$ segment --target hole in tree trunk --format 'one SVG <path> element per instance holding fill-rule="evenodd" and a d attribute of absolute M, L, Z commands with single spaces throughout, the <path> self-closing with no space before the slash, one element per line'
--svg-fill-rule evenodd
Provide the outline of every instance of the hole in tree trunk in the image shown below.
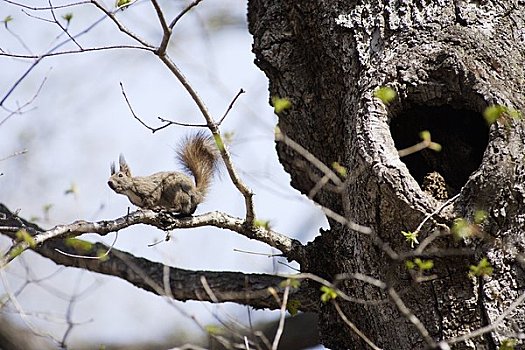
<path fill-rule="evenodd" d="M 428 130 L 431 134 L 432 141 L 441 144 L 442 149 L 439 153 L 428 148 L 400 159 L 405 163 L 411 174 L 421 186 L 424 178 L 427 174 L 436 171 L 442 175 L 448 187 L 449 196 L 457 195 L 472 173 L 480 166 L 485 149 L 488 143 L 488 137 L 489 129 L 484 119 L 480 113 L 469 110 L 455 109 L 448 105 L 431 107 L 427 106 L 415 106 L 396 115 L 391 119 L 390 128 L 395 145 L 398 150 L 410 147 L 422 141 L 419 135 L 421 131 Z"/>

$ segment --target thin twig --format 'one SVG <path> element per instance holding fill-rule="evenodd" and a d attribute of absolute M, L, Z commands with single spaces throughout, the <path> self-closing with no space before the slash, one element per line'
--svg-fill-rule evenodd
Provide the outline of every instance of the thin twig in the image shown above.
<path fill-rule="evenodd" d="M 207 125 L 214 137 L 231 180 L 236 187 L 243 196 L 245 200 L 246 214 L 245 219 L 245 223 L 248 227 L 253 226 L 255 219 L 255 213 L 253 199 L 253 193 L 239 176 L 232 162 L 230 153 L 223 141 L 218 127 L 203 101 L 176 64 L 166 55 L 158 55 L 161 60 L 175 76 L 193 99 L 206 121 Z"/>
<path fill-rule="evenodd" d="M 434 340 L 430 335 L 427 329 L 415 314 L 407 307 L 398 294 L 392 287 L 387 288 L 387 292 L 390 297 L 402 315 L 409 321 L 413 324 L 425 341 L 429 348 L 435 348 L 436 344 Z"/>
<path fill-rule="evenodd" d="M 424 219 L 419 225 L 414 232 L 416 238 L 420 231 L 426 222 L 435 215 L 437 215 L 440 211 L 453 202 L 461 195 L 458 194 L 448 200 L 433 212 L 427 215 Z M 414 253 L 419 254 L 423 254 L 424 249 L 429 245 L 436 239 L 442 235 L 439 230 L 435 230 L 432 234 L 428 235 L 420 244 Z"/>
<path fill-rule="evenodd" d="M 492 331 L 498 327 L 500 323 L 504 321 L 512 312 L 525 301 L 525 291 L 511 304 L 509 306 L 495 321 L 490 324 L 486 326 L 470 332 L 461 336 L 451 338 L 447 340 L 443 340 L 440 344 L 452 344 L 464 341 L 484 334 Z"/>
<path fill-rule="evenodd" d="M 186 126 L 193 127 L 207 127 L 207 125 L 197 124 L 193 124 L 177 122 L 158 117 L 160 121 L 166 123 L 160 127 L 154 128 L 146 124 L 135 112 L 128 98 L 123 86 L 122 82 L 120 82 L 121 92 L 132 115 L 137 121 L 145 127 L 154 133 L 161 130 L 166 128 L 172 125 Z"/>
<path fill-rule="evenodd" d="M 30 54 L 32 54 L 32 52 L 21 37 L 21 36 L 16 33 L 10 29 L 7 23 L 8 22 L 4 22 L 4 26 L 7 31 L 15 38 L 26 51 Z"/>
<path fill-rule="evenodd" d="M 147 48 L 154 49 L 154 45 L 150 44 L 145 40 L 141 38 L 126 27 L 115 17 L 115 13 L 120 9 L 116 9 L 113 11 L 109 11 L 105 9 L 103 5 L 102 5 L 96 0 L 91 0 L 90 2 L 112 20 L 121 32 L 122 32 L 142 45 Z"/>
<path fill-rule="evenodd" d="M 282 302 L 280 311 L 280 315 L 278 327 L 272 345 L 272 350 L 277 350 L 278 348 L 279 343 L 284 330 L 284 325 L 285 321 L 286 311 L 288 299 L 290 289 L 290 285 L 287 285 L 284 290 Z"/>
<path fill-rule="evenodd" d="M 26 149 L 19 151 L 12 153 L 12 154 L 0 159 L 0 161 L 4 161 L 11 158 L 21 155 L 25 154 L 29 151 Z"/>
<path fill-rule="evenodd" d="M 334 171 L 327 166 L 310 152 L 290 138 L 284 134 L 280 130 L 276 130 L 275 137 L 276 141 L 280 141 L 291 148 L 298 153 L 319 170 L 325 175 L 329 177 L 336 186 L 340 186 L 344 183 L 337 175 Z"/>
<path fill-rule="evenodd" d="M 69 32 L 67 29 L 68 28 L 63 27 L 56 17 L 55 12 L 54 6 L 52 4 L 51 0 L 48 0 L 49 5 L 50 7 L 50 11 L 54 21 L 69 38 L 80 50 L 84 49 L 82 47 L 76 40 Z"/>
<path fill-rule="evenodd" d="M 186 123 L 178 122 L 165 119 L 161 117 L 157 117 L 161 122 L 165 122 L 169 124 L 170 125 L 176 125 L 188 127 L 208 127 L 207 124 L 202 124 Z"/>
<path fill-rule="evenodd" d="M 320 179 L 315 185 L 309 192 L 307 197 L 313 200 L 313 199 L 322 188 L 329 182 L 330 178 L 329 176 L 325 174 Z"/>
<path fill-rule="evenodd" d="M 119 29 L 141 43 L 143 45 L 142 49 L 153 49 L 153 46 L 135 36 L 119 23 L 116 19 L 113 14 L 104 9 L 97 1 L 91 0 L 91 2 L 105 13 L 105 15 L 93 23 L 77 34 L 72 37 L 76 39 L 87 33 L 96 26 L 108 17 L 112 19 L 119 27 Z M 33 57 L 35 60 L 27 70 L 16 81 L 0 101 L 0 106 L 2 106 L 8 98 L 18 86 L 40 62 L 47 57 L 53 56 L 52 53 L 64 45 L 70 42 L 69 38 L 54 46 L 45 53 L 39 56 Z M 13 55 L 4 53 L 0 53 L 0 56 L 4 56 L 28 58 L 28 55 Z M 71 51 L 76 53 L 81 52 L 94 51 L 93 49 L 89 50 L 83 49 L 76 51 Z M 107 49 L 105 48 L 99 48 L 98 50 Z"/>
<path fill-rule="evenodd" d="M 436 143 L 432 142 L 430 138 L 422 141 L 414 145 L 404 149 L 398 150 L 398 156 L 401 158 L 409 155 L 423 150 L 430 147 L 432 144 L 436 145 Z"/>
<path fill-rule="evenodd" d="M 6 274 L 5 269 L 0 269 L 0 277 L 4 286 L 4 290 L 7 295 L 17 311 L 19 316 L 28 328 L 35 334 L 52 340 L 58 342 L 51 334 L 47 333 L 43 333 L 37 329 L 37 328 L 31 321 L 28 317 L 27 313 L 23 309 L 18 300 L 13 294 L 10 287 Z"/>
<path fill-rule="evenodd" d="M 362 339 L 373 349 L 376 350 L 382 350 L 378 346 L 373 343 L 366 335 L 357 328 L 353 322 L 351 322 L 343 312 L 338 304 L 334 299 L 333 301 L 333 305 L 335 306 L 336 310 L 343 321 Z"/>
<path fill-rule="evenodd" d="M 338 296 L 346 301 L 359 304 L 366 305 L 374 305 L 387 303 L 389 299 L 372 300 L 368 300 L 356 298 L 350 296 L 345 293 L 334 284 L 316 275 L 309 273 L 300 273 L 293 275 L 282 275 L 282 277 L 296 279 L 306 279 L 314 281 L 322 285 L 326 286 L 335 290 Z M 383 289 L 387 286 L 384 283 L 371 277 L 358 273 L 353 274 L 347 273 L 349 274 L 342 274 L 335 277 L 337 281 L 350 278 L 363 281 L 363 282 L 371 284 L 379 288 Z"/>
<path fill-rule="evenodd" d="M 417 233 L 419 233 L 424 224 L 432 217 L 437 214 L 446 207 L 456 200 L 460 195 L 459 192 L 458 194 L 449 199 L 439 207 L 433 212 L 426 216 L 422 222 L 419 225 L 414 232 Z"/>
<path fill-rule="evenodd" d="M 366 226 L 360 225 L 352 221 L 347 219 L 341 215 L 324 206 L 320 206 L 321 210 L 330 218 L 340 223 L 341 224 L 346 226 L 355 231 L 365 234 L 370 234 L 372 233 L 372 229 Z"/>
<path fill-rule="evenodd" d="M 122 94 L 133 117 L 137 120 L 145 127 L 150 130 L 154 133 L 170 125 L 169 123 L 165 125 L 158 128 L 153 128 L 148 125 L 139 118 L 134 111 L 128 98 L 124 88 L 122 82 L 119 82 Z"/>
<path fill-rule="evenodd" d="M 30 10 L 37 11 L 46 11 L 51 9 L 48 7 L 34 7 L 10 0 L 1 0 L 3 1 L 10 4 L 23 8 Z M 54 6 L 54 9 L 60 9 L 77 6 L 80 5 L 88 4 L 92 1 L 87 0 L 85 1 L 80 1 L 73 3 L 66 4 L 62 5 Z"/>
<path fill-rule="evenodd" d="M 90 259 L 101 260 L 107 257 L 110 253 L 117 241 L 118 237 L 118 231 L 115 231 L 115 237 L 113 242 L 112 243 L 103 255 L 92 257 L 94 256 L 88 256 L 73 254 L 61 251 L 60 249 L 56 248 L 54 250 L 66 256 L 83 259 Z"/>
<path fill-rule="evenodd" d="M 157 50 L 157 54 L 160 55 L 164 55 L 166 51 L 169 41 L 171 34 L 171 29 L 168 25 L 164 16 L 164 14 L 157 1 L 158 0 L 151 0 L 162 28 L 163 32 L 163 36 L 160 44 Z"/>
<path fill-rule="evenodd" d="M 181 18 L 190 10 L 194 7 L 198 5 L 202 0 L 196 0 L 191 3 L 177 15 L 169 25 L 169 28 L 171 29 L 175 28 L 174 27 Z"/>
<path fill-rule="evenodd" d="M 0 126 L 1 126 L 14 115 L 18 114 L 22 114 L 28 111 L 21 111 L 32 103 L 34 102 L 34 101 L 40 93 L 44 85 L 47 80 L 47 76 L 46 75 L 43 79 L 34 95 L 22 105 L 17 107 L 17 109 L 12 111 L 3 106 L 1 107 L 10 112 L 10 114 L 0 121 Z"/>
<path fill-rule="evenodd" d="M 245 91 L 241 88 L 234 98 L 233 99 L 227 109 L 222 118 L 217 123 L 217 124 L 219 127 L 227 116 L 230 111 L 238 98 L 241 94 L 245 93 Z"/>
<path fill-rule="evenodd" d="M 8 57 L 20 59 L 29 59 L 36 60 L 51 57 L 69 55 L 82 53 L 113 50 L 127 49 L 149 51 L 150 53 L 153 49 L 141 46 L 131 45 L 107 45 L 109 46 L 98 47 L 84 48 L 81 50 L 73 50 L 54 52 L 47 52 L 41 55 L 13 54 L 15 53 L 0 52 L 0 57 Z M 69 42 L 69 40 L 66 41 Z"/>
<path fill-rule="evenodd" d="M 256 255 L 265 256 L 269 258 L 274 257 L 279 257 L 283 255 L 281 254 L 277 254 L 261 253 L 248 251 L 235 248 L 234 247 L 233 251 L 236 252 L 244 253 L 252 255 Z"/>

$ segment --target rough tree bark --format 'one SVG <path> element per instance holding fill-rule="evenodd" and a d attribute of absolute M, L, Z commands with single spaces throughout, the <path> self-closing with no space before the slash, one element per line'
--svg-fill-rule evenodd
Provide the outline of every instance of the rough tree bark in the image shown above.
<path fill-rule="evenodd" d="M 497 103 L 523 112 L 524 103 L 525 9 L 522 1 L 403 1 L 249 0 L 249 27 L 254 39 L 256 63 L 270 79 L 270 96 L 288 97 L 294 107 L 279 114 L 279 126 L 282 132 L 305 147 L 325 164 L 337 161 L 349 170 L 343 195 L 323 190 L 314 199 L 323 206 L 373 230 L 371 236 L 355 232 L 331 220 L 331 227 L 308 246 L 309 254 L 300 269 L 333 280 L 338 274 L 360 272 L 381 280 L 398 293 L 436 342 L 470 332 L 493 322 L 524 291 L 524 267 L 519 262 L 524 249 L 524 132 L 522 119 L 495 123 L 488 127 L 481 114 L 487 106 Z M 419 237 L 420 242 L 429 235 L 443 233 L 425 249 L 443 248 L 441 258 L 428 253 L 435 263 L 433 280 L 417 283 L 412 281 L 401 259 L 392 259 L 378 243 L 381 239 L 399 254 L 412 251 L 400 231 L 414 231 L 421 221 L 443 204 L 421 190 L 423 176 L 436 170 L 445 178 L 450 196 L 460 194 L 455 203 L 424 225 Z M 431 345 L 393 303 L 370 305 L 346 303 L 342 309 L 354 324 L 379 346 L 385 349 L 421 349 Z M 322 343 L 333 349 L 363 349 L 366 345 L 338 317 L 332 305 L 328 303 L 320 308 L 320 328 Z M 521 306 L 493 332 L 452 345 L 459 349 L 496 349 L 499 342 L 525 328 L 525 309 Z M 292 185 L 306 194 L 313 188 L 322 174 L 283 143 L 278 143 L 280 160 L 292 177 Z M 446 234 L 454 218 L 462 217 L 471 220 L 477 210 L 487 211 L 488 219 L 483 226 L 484 235 L 457 242 Z M 442 152 L 424 151 L 400 160 L 396 150 L 418 143 L 418 133 L 426 129 L 443 147 Z M 387 294 L 366 283 L 346 280 L 341 286 L 349 295 L 367 300 L 385 298 Z M 477 262 L 487 256 L 495 270 L 489 278 L 468 277 L 469 266 Z M 398 98 L 387 107 L 372 93 L 381 86 L 389 86 L 397 90 Z"/>

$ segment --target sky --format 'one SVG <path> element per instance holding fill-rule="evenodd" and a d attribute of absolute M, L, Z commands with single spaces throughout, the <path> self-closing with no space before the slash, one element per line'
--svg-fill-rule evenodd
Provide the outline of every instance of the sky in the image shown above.
<path fill-rule="evenodd" d="M 126 197 L 114 193 L 107 185 L 110 164 L 123 152 L 134 174 L 147 175 L 158 171 L 177 170 L 174 151 L 181 139 L 196 129 L 173 126 L 153 134 L 132 117 L 121 91 L 122 85 L 136 113 L 150 126 L 160 126 L 158 117 L 189 123 L 204 123 L 194 103 L 178 81 L 153 54 L 139 50 L 121 49 L 49 57 L 39 62 L 6 99 L 0 113 L 0 201 L 26 219 L 33 218 L 44 228 L 80 220 L 112 219 L 125 215 L 130 205 Z M 275 230 L 306 243 L 314 238 L 326 223 L 320 210 L 308 199 L 290 187 L 290 179 L 278 162 L 273 135 L 277 120 L 269 103 L 266 77 L 255 65 L 246 23 L 246 2 L 238 0 L 204 1 L 177 23 L 168 51 L 216 118 L 220 118 L 240 88 L 244 90 L 220 130 L 234 135 L 229 148 L 239 174 L 253 191 L 257 216 L 270 222 Z M 248 322 L 248 307 L 229 304 L 218 306 L 200 302 L 172 303 L 134 287 L 121 280 L 71 268 L 62 268 L 27 251 L 4 271 L 8 284 L 0 285 L 0 293 L 18 290 L 28 278 L 28 273 L 35 279 L 52 276 L 27 287 L 16 297 L 31 323 L 39 329 L 60 339 L 66 326 L 63 322 L 72 295 L 85 291 L 74 304 L 72 318 L 77 323 L 68 339 L 71 345 L 89 339 L 100 343 L 118 341 L 145 341 L 175 334 L 187 334 L 198 330 L 185 314 L 194 315 L 203 325 L 217 323 L 214 314 L 224 318 L 228 314 L 242 322 Z M 236 250 L 269 254 L 278 252 L 266 245 L 229 231 L 206 227 L 172 232 L 170 240 L 150 247 L 151 243 L 163 241 L 165 232 L 141 225 L 120 231 L 115 247 L 139 256 L 184 269 L 273 273 L 293 273 L 284 260 L 240 252 Z M 15 54 L 43 54 L 66 39 L 61 27 L 47 20 L 52 18 L 50 11 L 29 11 L 0 0 L 0 18 L 12 17 L 7 26 L 0 25 L 0 50 Z M 198 207 L 196 214 L 216 210 L 243 217 L 244 201 L 223 169 L 215 179 L 206 202 Z M 160 41 L 161 31 L 150 1 L 139 1 L 116 16 L 135 32 L 154 43 Z M 105 19 L 75 40 L 83 48 L 133 43 L 118 31 L 110 20 Z M 34 61 L 0 56 L 0 99 L 4 97 Z M 103 17 L 92 5 L 55 10 L 62 26 L 67 24 L 61 15 L 74 13 L 67 30 L 72 34 L 80 33 Z M 159 1 L 168 18 L 173 18 L 189 1 Z M 79 238 L 111 244 L 116 236 L 83 235 Z M 277 318 L 277 312 L 249 312 L 253 320 Z M 70 41 L 59 48 L 63 51 L 79 49 Z M 21 113 L 10 116 L 10 112 L 31 100 Z M 0 238 L 0 249 L 5 252 L 11 242 Z M 7 312 L 17 321 L 17 313 L 11 306 Z M 105 1 L 106 8 L 112 8 L 113 2 Z M 54 7 L 67 1 L 52 1 Z M 37 1 L 46 7 L 48 1 Z M 21 151 L 25 154 L 9 157 Z"/>

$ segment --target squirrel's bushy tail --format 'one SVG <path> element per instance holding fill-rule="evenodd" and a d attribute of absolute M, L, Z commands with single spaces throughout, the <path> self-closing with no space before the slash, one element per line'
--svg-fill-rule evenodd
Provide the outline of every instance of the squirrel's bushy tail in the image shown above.
<path fill-rule="evenodd" d="M 204 197 L 207 193 L 217 166 L 217 162 L 219 157 L 219 151 L 213 138 L 205 135 L 204 131 L 196 134 L 188 136 L 184 141 L 177 154 L 178 159 L 187 170 L 192 173 L 195 179 L 195 184 L 198 192 Z"/>

